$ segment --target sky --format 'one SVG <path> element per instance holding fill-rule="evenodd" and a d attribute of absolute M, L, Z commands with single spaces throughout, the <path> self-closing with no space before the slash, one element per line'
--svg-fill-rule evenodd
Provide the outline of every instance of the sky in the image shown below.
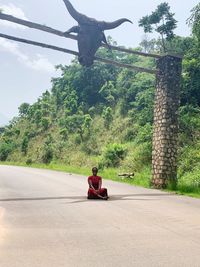
<path fill-rule="evenodd" d="M 56 71 L 54 66 L 60 64 L 70 64 L 72 56 L 55 51 L 18 43 L 0 38 L 0 125 L 18 115 L 18 108 L 23 102 L 33 103 L 47 90 L 51 90 L 51 79 L 60 75 L 59 71 Z M 125 17 L 133 21 L 133 24 L 125 23 L 118 28 L 111 31 L 106 31 L 106 36 L 111 35 L 114 40 L 117 41 L 118 45 L 123 45 L 127 47 L 136 47 L 141 41 L 144 35 L 142 28 L 138 27 L 138 22 L 140 18 L 154 11 L 158 4 L 165 2 L 158 0 L 85 0 L 70 0 L 76 9 L 82 13 L 100 20 L 113 21 L 120 18 Z M 38 1 L 32 0 L 0 0 L 0 8 L 3 12 L 20 18 L 47 25 L 60 30 L 65 31 L 76 24 L 67 11 L 62 0 L 42 0 Z M 77 50 L 77 45 L 75 41 L 35 30 L 4 21 L 0 21 L 0 33 L 11 35 L 47 43 L 74 50 Z M 191 31 L 186 24 L 186 20 L 190 15 L 190 11 L 195 5 L 199 3 L 199 0 L 166 0 L 169 4 L 173 13 L 175 13 L 175 17 L 178 22 L 178 27 L 175 33 L 181 36 L 189 36 Z"/>

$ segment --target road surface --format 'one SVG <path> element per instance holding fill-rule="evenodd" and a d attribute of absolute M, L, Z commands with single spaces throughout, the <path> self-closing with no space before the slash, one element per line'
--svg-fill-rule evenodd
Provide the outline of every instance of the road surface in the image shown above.
<path fill-rule="evenodd" d="M 169 194 L 159 191 L 140 188 L 110 181 L 104 181 L 104 185 L 109 189 L 110 201 L 95 201 L 86 199 L 87 184 L 86 177 L 78 175 L 72 175 L 60 172 L 18 167 L 0 166 L 0 267 L 141 267 L 174 267 L 182 266 L 200 267 L 200 200 Z"/>

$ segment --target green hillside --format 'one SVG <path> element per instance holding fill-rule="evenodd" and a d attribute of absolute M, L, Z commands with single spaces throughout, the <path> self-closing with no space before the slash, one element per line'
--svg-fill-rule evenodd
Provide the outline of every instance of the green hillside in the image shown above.
<path fill-rule="evenodd" d="M 155 89 L 155 78 L 152 74 L 138 73 L 110 65 L 96 63 L 90 68 L 81 67 L 75 59 L 69 66 L 56 66 L 63 72 L 59 78 L 53 78 L 51 90 L 47 91 L 32 105 L 24 102 L 19 108 L 19 116 L 15 117 L 8 126 L 1 130 L 0 141 L 0 160 L 4 162 L 21 163 L 29 165 L 42 164 L 54 167 L 59 165 L 78 172 L 81 168 L 88 169 L 95 165 L 108 174 L 108 178 L 115 178 L 119 172 L 132 172 L 136 174 L 133 183 L 149 186 L 151 174 L 151 153 L 154 93 Z M 179 178 L 178 191 L 183 192 L 200 194 L 200 68 L 199 33 L 194 31 L 193 37 L 183 37 L 175 36 L 165 45 L 175 52 L 184 55 L 181 96 L 179 148 Z M 108 50 L 100 49 L 98 55 L 142 67 L 155 68 L 155 60 L 135 55 L 126 55 L 122 53 Z M 137 50 L 159 53 L 162 47 L 158 39 L 141 43 Z"/>

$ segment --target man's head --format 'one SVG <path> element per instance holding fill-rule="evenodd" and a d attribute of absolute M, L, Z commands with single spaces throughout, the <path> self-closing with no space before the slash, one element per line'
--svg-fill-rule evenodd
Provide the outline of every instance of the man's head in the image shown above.
<path fill-rule="evenodd" d="M 98 171 L 98 168 L 97 167 L 93 167 L 92 170 L 93 175 L 97 175 Z"/>

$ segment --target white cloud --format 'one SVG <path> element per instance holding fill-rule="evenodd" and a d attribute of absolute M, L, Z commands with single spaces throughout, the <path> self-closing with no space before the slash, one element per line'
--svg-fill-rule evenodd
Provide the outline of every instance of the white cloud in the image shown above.
<path fill-rule="evenodd" d="M 27 58 L 26 62 L 25 62 L 27 66 L 37 71 L 44 71 L 50 73 L 51 73 L 55 72 L 55 68 L 53 64 L 45 57 L 43 55 L 37 54 L 36 57 L 38 58 L 31 60 Z"/>
<path fill-rule="evenodd" d="M 5 13 L 16 17 L 21 19 L 28 20 L 24 13 L 22 9 L 18 7 L 11 3 L 6 5 L 1 5 L 0 3 L 0 10 L 2 10 L 2 13 Z M 0 20 L 0 26 L 4 26 L 9 27 L 16 29 L 26 29 L 26 27 L 13 23 L 8 21 Z"/>
<path fill-rule="evenodd" d="M 0 51 L 3 51 L 8 52 L 16 56 L 18 61 L 23 64 L 27 67 L 36 71 L 44 72 L 49 73 L 53 73 L 55 72 L 55 68 L 53 64 L 45 57 L 43 55 L 37 54 L 36 54 L 35 58 L 31 58 L 31 57 L 23 53 L 20 49 L 19 45 L 15 43 L 2 38 L 0 38 Z"/>

